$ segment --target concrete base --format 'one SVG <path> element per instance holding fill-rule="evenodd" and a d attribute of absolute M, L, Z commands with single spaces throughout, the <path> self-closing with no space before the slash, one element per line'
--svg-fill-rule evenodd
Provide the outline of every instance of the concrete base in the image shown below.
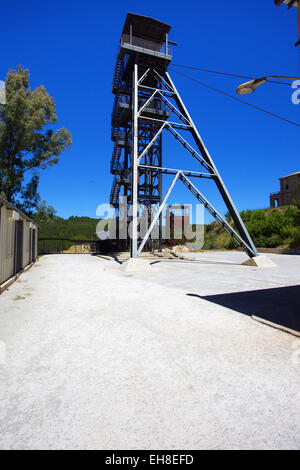
<path fill-rule="evenodd" d="M 266 256 L 264 255 L 260 255 L 252 258 L 250 258 L 246 261 L 241 264 L 243 265 L 257 267 L 262 268 L 277 267 L 277 265 L 270 259 Z"/>
<path fill-rule="evenodd" d="M 137 272 L 150 271 L 150 264 L 148 260 L 147 259 L 135 258 L 129 258 L 128 260 L 123 262 L 121 268 L 122 271 L 129 273 Z"/>

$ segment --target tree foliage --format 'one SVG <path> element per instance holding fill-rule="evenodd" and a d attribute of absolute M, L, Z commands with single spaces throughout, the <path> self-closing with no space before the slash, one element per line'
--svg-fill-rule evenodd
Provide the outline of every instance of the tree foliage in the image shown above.
<path fill-rule="evenodd" d="M 300 202 L 295 202 L 294 206 L 288 206 L 271 209 L 243 210 L 240 214 L 255 245 L 259 248 L 275 248 L 279 247 L 300 249 Z M 218 223 L 214 222 L 205 226 L 205 238 L 204 249 L 233 249 L 237 248 L 237 244 L 230 236 L 225 233 L 223 228 Z M 224 214 L 230 225 L 234 226 L 232 220 L 230 220 L 229 214 Z"/>
<path fill-rule="evenodd" d="M 45 223 L 54 223 L 56 219 L 55 215 L 56 215 L 57 212 L 52 205 L 47 205 L 46 201 L 42 200 L 38 207 L 37 213 L 36 211 L 32 216 L 34 219 L 38 224 Z"/>
<path fill-rule="evenodd" d="M 241 213 L 241 215 L 246 224 L 248 231 L 257 247 L 268 247 L 272 248 L 288 242 L 288 241 L 292 236 L 293 228 L 297 225 L 298 209 L 294 207 L 288 207 L 283 209 L 267 211 L 263 210 L 247 211 Z"/>
<path fill-rule="evenodd" d="M 33 219 L 39 224 L 39 234 L 40 238 L 65 238 L 81 240 L 94 240 L 96 238 L 96 226 L 100 219 L 86 217 L 72 216 L 67 219 L 65 219 L 56 215 L 51 211 L 52 207 L 42 204 L 38 212 L 33 215 Z"/>
<path fill-rule="evenodd" d="M 33 90 L 29 87 L 29 71 L 18 65 L 17 70 L 9 71 L 5 82 L 6 90 L 6 104 L 0 107 L 0 194 L 21 209 L 28 213 L 38 206 L 40 199 L 38 192 L 39 170 L 43 169 L 58 163 L 60 154 L 71 146 L 71 133 L 63 127 L 55 131 L 52 127 L 57 121 L 57 117 L 54 100 L 50 96 L 43 85 Z"/>

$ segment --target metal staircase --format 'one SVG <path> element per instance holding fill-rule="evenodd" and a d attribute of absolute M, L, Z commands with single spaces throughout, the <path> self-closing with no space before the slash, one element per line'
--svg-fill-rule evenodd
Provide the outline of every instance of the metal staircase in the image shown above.
<path fill-rule="evenodd" d="M 116 176 L 114 178 L 112 187 L 110 195 L 110 204 L 115 207 L 118 207 L 119 201 L 119 197 L 121 186 L 120 181 L 120 177 Z"/>
<path fill-rule="evenodd" d="M 113 150 L 110 170 L 112 174 L 116 174 L 116 172 L 119 166 L 120 162 L 121 155 L 122 151 L 121 146 L 120 148 L 116 142 L 113 149 Z"/>
<path fill-rule="evenodd" d="M 120 83 L 122 78 L 124 67 L 124 59 L 117 56 L 117 60 L 116 60 L 114 73 L 113 80 L 113 84 L 112 91 L 113 93 L 117 93 L 120 87 Z"/>

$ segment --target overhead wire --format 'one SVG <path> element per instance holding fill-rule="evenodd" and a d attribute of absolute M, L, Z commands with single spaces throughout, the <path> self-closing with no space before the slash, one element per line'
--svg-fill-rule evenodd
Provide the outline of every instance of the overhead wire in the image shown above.
<path fill-rule="evenodd" d="M 234 100 L 242 103 L 248 106 L 260 111 L 277 118 L 291 124 L 300 128 L 300 124 L 290 120 L 286 118 L 269 111 L 263 108 L 250 103 L 221 90 L 217 88 L 207 84 L 194 78 L 177 71 L 173 69 L 169 69 L 173 72 L 197 83 L 204 87 L 205 87 L 225 96 L 226 96 Z M 247 77 L 242 77 L 245 78 Z"/>
<path fill-rule="evenodd" d="M 177 64 L 172 63 L 172 67 L 173 66 L 184 68 L 191 69 L 204 72 L 216 74 L 225 76 L 247 79 L 254 80 L 258 78 L 253 76 L 248 76 L 235 74 L 224 72 L 213 70 L 203 68 L 195 67 L 197 66 L 192 66 Z M 271 79 L 267 79 L 267 82 L 279 84 L 287 85 L 291 86 L 291 83 L 278 81 L 276 80 Z"/>

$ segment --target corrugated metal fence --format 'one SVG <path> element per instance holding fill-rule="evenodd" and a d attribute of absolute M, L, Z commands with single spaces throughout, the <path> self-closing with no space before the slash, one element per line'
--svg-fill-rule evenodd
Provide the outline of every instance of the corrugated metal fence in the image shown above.
<path fill-rule="evenodd" d="M 37 256 L 38 230 L 37 224 L 16 208 L 0 197 L 0 286 L 25 268 L 29 264 L 36 260 Z"/>

